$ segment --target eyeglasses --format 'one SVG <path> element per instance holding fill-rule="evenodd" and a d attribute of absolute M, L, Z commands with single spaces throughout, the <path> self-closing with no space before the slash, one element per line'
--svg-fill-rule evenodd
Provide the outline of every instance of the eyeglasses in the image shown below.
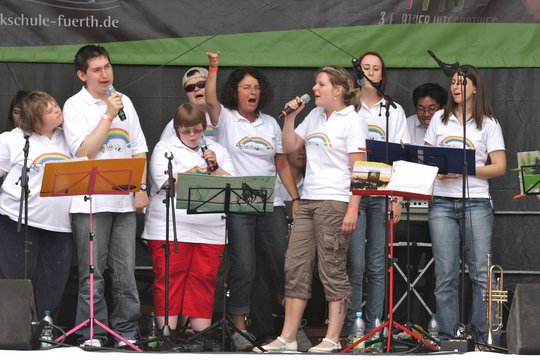
<path fill-rule="evenodd" d="M 197 129 L 183 130 L 179 130 L 179 133 L 186 136 L 192 135 L 196 134 L 195 135 L 201 134 L 204 130 L 201 128 Z"/>
<path fill-rule="evenodd" d="M 417 112 L 421 114 L 426 113 L 430 113 L 432 114 L 441 108 L 437 105 L 432 105 L 428 107 L 426 107 L 418 106 L 416 109 Z"/>
<path fill-rule="evenodd" d="M 195 91 L 196 87 L 200 89 L 204 89 L 206 84 L 206 81 L 200 81 L 196 83 L 188 85 L 185 87 L 185 91 L 189 93 Z"/>
<path fill-rule="evenodd" d="M 261 87 L 258 85 L 253 86 L 247 85 L 243 86 L 239 86 L 238 88 L 241 90 L 248 92 L 250 92 L 254 90 L 255 92 L 259 92 L 261 91 Z"/>

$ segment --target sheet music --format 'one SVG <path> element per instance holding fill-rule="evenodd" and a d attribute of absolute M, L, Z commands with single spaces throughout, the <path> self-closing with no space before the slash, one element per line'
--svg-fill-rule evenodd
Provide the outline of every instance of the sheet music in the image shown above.
<path fill-rule="evenodd" d="M 387 186 L 387 190 L 392 190 L 418 194 L 431 195 L 433 190 L 433 184 L 438 171 L 437 167 L 404 161 L 394 161 L 392 169 L 392 175 L 389 183 Z"/>

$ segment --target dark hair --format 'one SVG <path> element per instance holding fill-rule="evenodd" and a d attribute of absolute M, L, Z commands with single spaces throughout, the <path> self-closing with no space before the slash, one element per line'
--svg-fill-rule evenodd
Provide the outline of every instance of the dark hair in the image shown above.
<path fill-rule="evenodd" d="M 8 118 L 6 124 L 5 131 L 9 131 L 13 130 L 16 126 L 15 121 L 13 117 L 13 112 L 14 108 L 18 107 L 20 109 L 22 108 L 22 104 L 25 97 L 26 98 L 30 92 L 26 90 L 19 90 L 15 95 L 12 100 L 9 109 Z"/>
<path fill-rule="evenodd" d="M 485 87 L 483 81 L 477 68 L 471 65 L 462 65 L 461 67 L 465 72 L 466 79 L 469 79 L 476 88 L 476 92 L 473 96 L 473 110 L 472 114 L 475 121 L 476 127 L 481 130 L 484 116 L 491 117 L 496 121 L 493 109 L 485 91 Z M 458 105 L 454 100 L 453 96 L 449 96 L 448 99 L 447 105 L 444 111 L 442 121 L 445 125 L 449 118 L 450 114 L 454 112 Z"/>
<path fill-rule="evenodd" d="M 19 128 L 25 132 L 30 133 L 39 133 L 44 113 L 49 103 L 52 102 L 56 103 L 56 101 L 50 94 L 40 91 L 32 91 L 22 100 L 21 115 L 21 119 Z"/>
<path fill-rule="evenodd" d="M 382 77 L 379 88 L 383 91 L 385 89 L 386 83 L 386 75 L 387 77 L 386 67 L 384 61 L 382 57 L 379 53 L 372 51 L 368 51 L 361 55 L 358 60 L 358 64 L 360 64 L 363 58 L 369 55 L 377 56 L 380 60 L 382 65 L 381 73 Z"/>
<path fill-rule="evenodd" d="M 88 61 L 97 57 L 106 56 L 110 63 L 109 54 L 106 49 L 98 45 L 85 45 L 79 49 L 74 58 L 75 71 L 81 71 L 84 73 L 86 73 L 88 69 Z"/>
<path fill-rule="evenodd" d="M 431 97 L 439 104 L 441 108 L 445 106 L 448 100 L 448 94 L 447 90 L 440 85 L 436 83 L 425 83 L 416 87 L 413 91 L 412 96 L 412 100 L 415 108 L 418 104 L 419 99 L 426 97 Z"/>
<path fill-rule="evenodd" d="M 248 74 L 258 80 L 261 91 L 258 105 L 255 110 L 255 114 L 258 115 L 263 107 L 272 100 L 273 94 L 268 80 L 264 74 L 258 70 L 253 68 L 241 68 L 232 72 L 222 88 L 221 95 L 221 103 L 227 108 L 231 110 L 238 110 L 238 85 Z"/>
<path fill-rule="evenodd" d="M 205 113 L 196 107 L 191 104 L 187 103 L 185 104 L 181 104 L 177 109 L 174 116 L 174 128 L 177 135 L 179 138 L 178 128 L 185 127 L 190 127 L 195 126 L 199 124 L 203 126 L 203 130 L 207 128 L 207 123 Z"/>
<path fill-rule="evenodd" d="M 358 112 L 361 106 L 361 89 L 355 86 L 352 78 L 348 71 L 341 67 L 333 65 L 329 65 L 319 69 L 315 74 L 315 77 L 321 73 L 325 73 L 327 74 L 331 84 L 335 87 L 336 86 L 341 86 L 343 89 L 343 102 L 348 106 L 353 105 Z"/>

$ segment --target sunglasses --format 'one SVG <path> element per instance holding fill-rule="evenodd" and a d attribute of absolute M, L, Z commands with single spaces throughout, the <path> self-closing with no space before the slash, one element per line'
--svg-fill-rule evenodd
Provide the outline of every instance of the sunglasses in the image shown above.
<path fill-rule="evenodd" d="M 185 89 L 186 92 L 191 92 L 195 91 L 196 87 L 200 89 L 204 89 L 206 84 L 206 81 L 199 81 L 199 82 L 192 84 L 186 86 Z"/>
<path fill-rule="evenodd" d="M 187 136 L 192 135 L 196 135 L 201 134 L 204 130 L 201 128 L 199 128 L 197 129 L 179 130 L 180 134 Z"/>

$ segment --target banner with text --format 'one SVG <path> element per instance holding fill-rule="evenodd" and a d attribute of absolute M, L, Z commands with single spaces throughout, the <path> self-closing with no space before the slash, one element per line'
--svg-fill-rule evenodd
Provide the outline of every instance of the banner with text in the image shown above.
<path fill-rule="evenodd" d="M 221 50 L 223 66 L 316 67 L 331 63 L 349 67 L 351 58 L 369 50 L 381 52 L 389 67 L 435 67 L 434 63 L 425 50 L 431 49 L 444 61 L 476 64 L 480 67 L 536 67 L 540 58 L 540 26 L 540 0 L 367 0 L 255 0 L 243 1 L 221 0 L 191 1 L 157 0 L 3 0 L 0 4 L 0 62 L 50 62 L 69 63 L 80 46 L 90 43 L 102 44 L 110 51 L 113 62 L 122 64 L 177 65 L 206 64 L 205 52 Z"/>

